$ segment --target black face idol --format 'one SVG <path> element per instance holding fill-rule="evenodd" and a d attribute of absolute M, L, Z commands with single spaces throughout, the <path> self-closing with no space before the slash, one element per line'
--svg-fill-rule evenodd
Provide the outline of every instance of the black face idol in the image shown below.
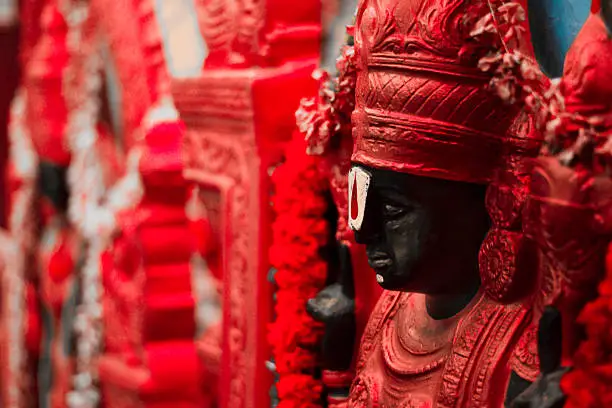
<path fill-rule="evenodd" d="M 478 276 L 478 252 L 489 226 L 489 220 L 485 208 L 485 186 L 423 177 L 389 171 L 358 166 L 371 175 L 360 229 L 355 232 L 357 242 L 365 245 L 370 265 L 376 274 L 378 283 L 385 289 L 436 294 L 454 293 L 463 289 L 468 282 L 461 282 L 469 276 Z"/>

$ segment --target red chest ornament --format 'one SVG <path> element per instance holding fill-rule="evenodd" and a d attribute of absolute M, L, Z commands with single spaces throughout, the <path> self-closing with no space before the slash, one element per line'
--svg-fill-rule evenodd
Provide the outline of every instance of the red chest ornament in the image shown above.
<path fill-rule="evenodd" d="M 464 310 L 452 318 L 436 321 L 428 317 L 425 310 L 424 295 L 403 293 L 385 292 L 373 314 L 361 344 L 361 355 L 357 366 L 358 374 L 351 393 L 350 407 L 361 408 L 413 407 L 417 408 L 440 407 L 489 407 L 502 406 L 510 368 L 508 360 L 516 344 L 516 337 L 529 323 L 530 314 L 527 309 L 519 305 L 503 306 L 495 303 L 482 294 L 477 295 Z"/>

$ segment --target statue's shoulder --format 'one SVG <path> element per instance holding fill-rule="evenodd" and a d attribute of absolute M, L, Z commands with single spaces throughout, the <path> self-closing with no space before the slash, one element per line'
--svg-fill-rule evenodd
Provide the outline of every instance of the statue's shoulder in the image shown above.
<path fill-rule="evenodd" d="M 471 395 L 471 407 L 494 407 L 499 396 L 504 396 L 509 378 L 509 370 L 505 369 L 516 358 L 512 355 L 522 335 L 531 322 L 531 311 L 522 304 L 502 305 L 484 296 L 461 322 L 454 341 L 453 350 L 445 365 L 437 406 L 446 408 L 455 407 L 464 395 Z M 465 372 L 472 372 L 470 376 L 465 376 Z"/>

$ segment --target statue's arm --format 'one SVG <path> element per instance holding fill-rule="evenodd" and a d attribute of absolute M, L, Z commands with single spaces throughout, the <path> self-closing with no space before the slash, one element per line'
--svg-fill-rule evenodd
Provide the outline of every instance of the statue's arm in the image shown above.
<path fill-rule="evenodd" d="M 531 381 L 524 378 L 519 375 L 516 371 L 512 371 L 506 393 L 505 406 L 507 408 L 511 408 L 514 401 L 522 394 L 533 384 Z"/>

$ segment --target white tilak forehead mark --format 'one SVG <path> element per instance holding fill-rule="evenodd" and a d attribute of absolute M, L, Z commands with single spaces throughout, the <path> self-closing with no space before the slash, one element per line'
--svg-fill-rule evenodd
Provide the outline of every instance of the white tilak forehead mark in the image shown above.
<path fill-rule="evenodd" d="M 363 221 L 367 196 L 371 178 L 371 174 L 359 166 L 354 166 L 349 173 L 349 226 L 355 231 L 360 231 Z"/>

